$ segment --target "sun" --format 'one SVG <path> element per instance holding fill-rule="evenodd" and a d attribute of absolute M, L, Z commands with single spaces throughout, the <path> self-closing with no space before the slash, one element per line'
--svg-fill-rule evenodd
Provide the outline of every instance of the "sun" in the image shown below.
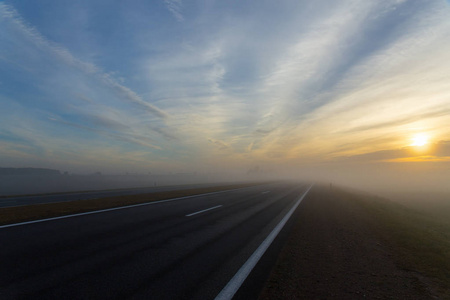
<path fill-rule="evenodd" d="M 409 146 L 413 146 L 420 147 L 425 145 L 428 144 L 428 136 L 424 134 L 416 134 L 412 139 L 412 144 Z"/>

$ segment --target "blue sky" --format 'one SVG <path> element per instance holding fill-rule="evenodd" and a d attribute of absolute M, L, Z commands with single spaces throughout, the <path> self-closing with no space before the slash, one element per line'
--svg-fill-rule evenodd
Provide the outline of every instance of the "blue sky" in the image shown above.
<path fill-rule="evenodd" d="M 448 2 L 441 0 L 394 0 L 360 1 L 341 0 L 291 1 L 212 1 L 208 0 L 114 1 L 19 0 L 0 2 L 0 167 L 49 167 L 76 172 L 111 172 L 214 171 L 226 169 L 247 169 L 256 165 L 268 168 L 289 168 L 362 159 L 395 161 L 416 134 L 424 134 L 441 150 L 426 154 L 428 160 L 448 161 L 450 153 L 442 150 L 450 139 L 450 13 Z"/>

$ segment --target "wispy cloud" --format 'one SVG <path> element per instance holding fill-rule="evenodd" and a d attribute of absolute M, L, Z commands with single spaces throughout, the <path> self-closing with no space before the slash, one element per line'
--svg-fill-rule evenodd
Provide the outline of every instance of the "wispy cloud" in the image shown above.
<path fill-rule="evenodd" d="M 2 22 L 6 22 L 14 26 L 15 30 L 19 31 L 22 36 L 30 41 L 38 48 L 49 53 L 52 57 L 69 66 L 78 69 L 87 75 L 100 80 L 103 84 L 111 89 L 119 98 L 137 105 L 157 117 L 162 118 L 168 118 L 167 114 L 153 105 L 145 101 L 136 93 L 112 78 L 110 74 L 104 72 L 94 64 L 82 61 L 74 56 L 66 49 L 50 41 L 43 36 L 34 28 L 26 24 L 22 17 L 18 14 L 14 8 L 4 3 L 0 3 L 0 15 Z"/>
<path fill-rule="evenodd" d="M 114 89 L 121 97 L 126 99 L 135 104 L 139 105 L 143 109 L 148 112 L 158 117 L 163 118 L 167 118 L 168 114 L 163 111 L 159 109 L 153 105 L 146 102 L 138 95 L 130 89 L 120 84 L 116 81 L 108 74 L 100 74 L 100 77 L 105 84 L 110 87 Z"/>
<path fill-rule="evenodd" d="M 384 150 L 361 154 L 356 155 L 339 157 L 335 158 L 335 161 L 344 162 L 363 162 L 367 163 L 393 161 L 430 161 L 438 159 L 446 158 L 450 159 L 450 141 L 439 141 L 439 142 L 424 146 L 423 149 L 417 148 L 413 146 L 404 147 L 399 149 Z"/>
<path fill-rule="evenodd" d="M 323 156 L 338 149 L 339 143 L 344 143 L 348 140 L 364 140 L 361 135 L 382 136 L 387 131 L 395 134 L 397 143 L 404 142 L 405 129 L 401 126 L 417 127 L 417 122 L 425 123 L 427 119 L 442 122 L 438 117 L 445 117 L 445 113 L 439 110 L 447 104 L 446 96 L 450 90 L 443 85 L 448 69 L 438 65 L 446 55 L 442 52 L 443 48 L 448 49 L 448 45 L 442 46 L 443 36 L 450 28 L 444 17 L 449 12 L 438 12 L 439 5 L 420 7 L 409 6 L 393 8 L 379 12 L 370 5 L 360 5 L 364 15 L 380 16 L 374 20 L 361 18 L 361 23 L 355 23 L 359 18 L 350 18 L 341 22 L 330 22 L 338 25 L 321 35 L 311 36 L 299 41 L 288 56 L 267 79 L 264 91 L 272 95 L 272 111 L 279 117 L 290 118 L 272 139 L 265 139 L 267 153 L 284 153 L 288 156 Z M 400 20 L 396 27 L 402 29 L 394 39 L 385 39 L 385 43 L 374 48 L 368 48 L 359 54 L 359 59 L 348 64 L 344 70 L 336 62 L 348 61 L 354 49 L 362 49 L 367 40 L 376 38 L 379 33 L 370 31 L 374 28 L 374 23 L 386 18 L 395 19 L 396 9 L 402 11 L 409 10 L 411 20 Z M 329 82 L 329 74 L 339 75 L 339 81 L 333 85 L 316 84 L 319 82 Z M 357 39 L 359 32 L 367 32 L 368 36 L 363 39 Z M 347 134 L 350 129 L 360 128 L 359 134 Z M 364 145 L 360 144 L 354 151 L 363 151 Z M 328 32 L 334 32 L 328 36 L 335 44 L 326 41 Z M 308 54 L 313 55 L 308 59 L 301 59 Z M 429 94 L 429 89 L 436 89 L 434 94 Z M 430 96 L 434 100 L 422 101 Z M 383 144 L 384 148 L 396 145 Z M 437 53 L 432 58 L 429 51 Z M 306 47 L 304 43 L 311 43 L 311 47 Z M 428 128 L 435 127 L 429 123 Z M 284 152 L 282 148 L 290 149 Z M 423 111 L 430 111 L 429 115 Z M 339 19 L 340 13 L 335 16 Z"/>
<path fill-rule="evenodd" d="M 218 140 L 216 140 L 208 139 L 208 141 L 218 147 L 219 150 L 225 150 L 229 149 L 229 145 L 222 141 Z"/>
<path fill-rule="evenodd" d="M 182 13 L 182 0 L 164 0 L 164 2 L 168 10 L 172 13 L 176 20 L 180 22 L 184 21 L 184 17 Z"/>
<path fill-rule="evenodd" d="M 66 38 L 75 32 L 91 43 L 83 46 L 82 56 L 74 46 L 54 38 L 57 26 L 54 19 L 39 23 L 39 17 L 30 18 L 25 9 L 22 16 L 10 5 L 0 2 L 1 42 L 6 46 L 0 49 L 0 67 L 9 73 L 0 78 L 3 83 L 0 117 L 8 130 L 14 124 L 5 111 L 15 111 L 36 121 L 27 125 L 40 131 L 44 149 L 68 147 L 63 138 L 67 136 L 91 149 L 110 147 L 125 156 L 148 151 L 147 161 L 154 163 L 164 161 L 171 164 L 198 165 L 205 156 L 224 165 L 283 164 L 289 167 L 314 162 L 328 162 L 339 157 L 357 157 L 361 155 L 390 155 L 405 146 L 408 138 L 414 131 L 425 131 L 442 140 L 448 140 L 449 106 L 450 89 L 448 83 L 450 68 L 444 63 L 450 59 L 450 13 L 444 1 L 404 1 L 388 0 L 376 1 L 326 0 L 310 1 L 248 2 L 194 1 L 190 10 L 182 0 L 166 0 L 159 5 L 130 3 L 121 9 L 112 5 L 110 13 L 118 15 L 114 32 L 105 19 L 90 16 L 91 4 L 85 4 L 85 28 L 71 28 L 63 34 Z M 55 116 L 53 121 L 43 118 L 49 115 Z M 22 131 L 14 131 L 18 135 L 27 135 Z M 32 19 L 35 27 L 27 24 Z"/>

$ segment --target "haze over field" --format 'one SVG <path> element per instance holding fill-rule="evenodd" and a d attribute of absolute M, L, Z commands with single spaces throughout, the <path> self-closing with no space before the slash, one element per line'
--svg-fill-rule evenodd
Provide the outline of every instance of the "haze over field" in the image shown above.
<path fill-rule="evenodd" d="M 25 167 L 48 168 L 87 174 L 99 171 L 109 174 L 187 172 L 211 173 L 226 172 L 245 175 L 250 170 L 261 170 L 274 176 L 327 180 L 361 188 L 450 191 L 450 6 L 445 0 L 413 0 L 215 1 L 211 0 L 111 1 L 52 1 L 6 0 L 0 2 L 0 167 Z"/>

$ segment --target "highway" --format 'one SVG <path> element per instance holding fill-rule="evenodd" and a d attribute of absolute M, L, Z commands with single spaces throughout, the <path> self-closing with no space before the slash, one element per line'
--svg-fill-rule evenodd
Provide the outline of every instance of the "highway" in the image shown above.
<path fill-rule="evenodd" d="M 153 187 L 135 188 L 91 191 L 62 193 L 29 195 L 23 196 L 16 196 L 0 197 L 0 207 L 6 207 L 21 206 L 37 204 L 51 203 L 72 201 L 94 199 L 110 197 L 134 195 L 149 193 L 163 192 L 187 189 L 202 188 L 220 185 L 216 183 L 210 183 L 208 184 L 200 184 L 178 185 Z"/>
<path fill-rule="evenodd" d="M 270 237 L 275 238 L 282 225 L 307 193 L 310 186 L 306 184 L 276 183 L 215 193 L 170 201 L 155 202 L 142 206 L 14 226 L 0 226 L 0 299 L 216 299 L 230 299 L 254 264 L 263 253 L 260 249 L 271 246 Z"/>

